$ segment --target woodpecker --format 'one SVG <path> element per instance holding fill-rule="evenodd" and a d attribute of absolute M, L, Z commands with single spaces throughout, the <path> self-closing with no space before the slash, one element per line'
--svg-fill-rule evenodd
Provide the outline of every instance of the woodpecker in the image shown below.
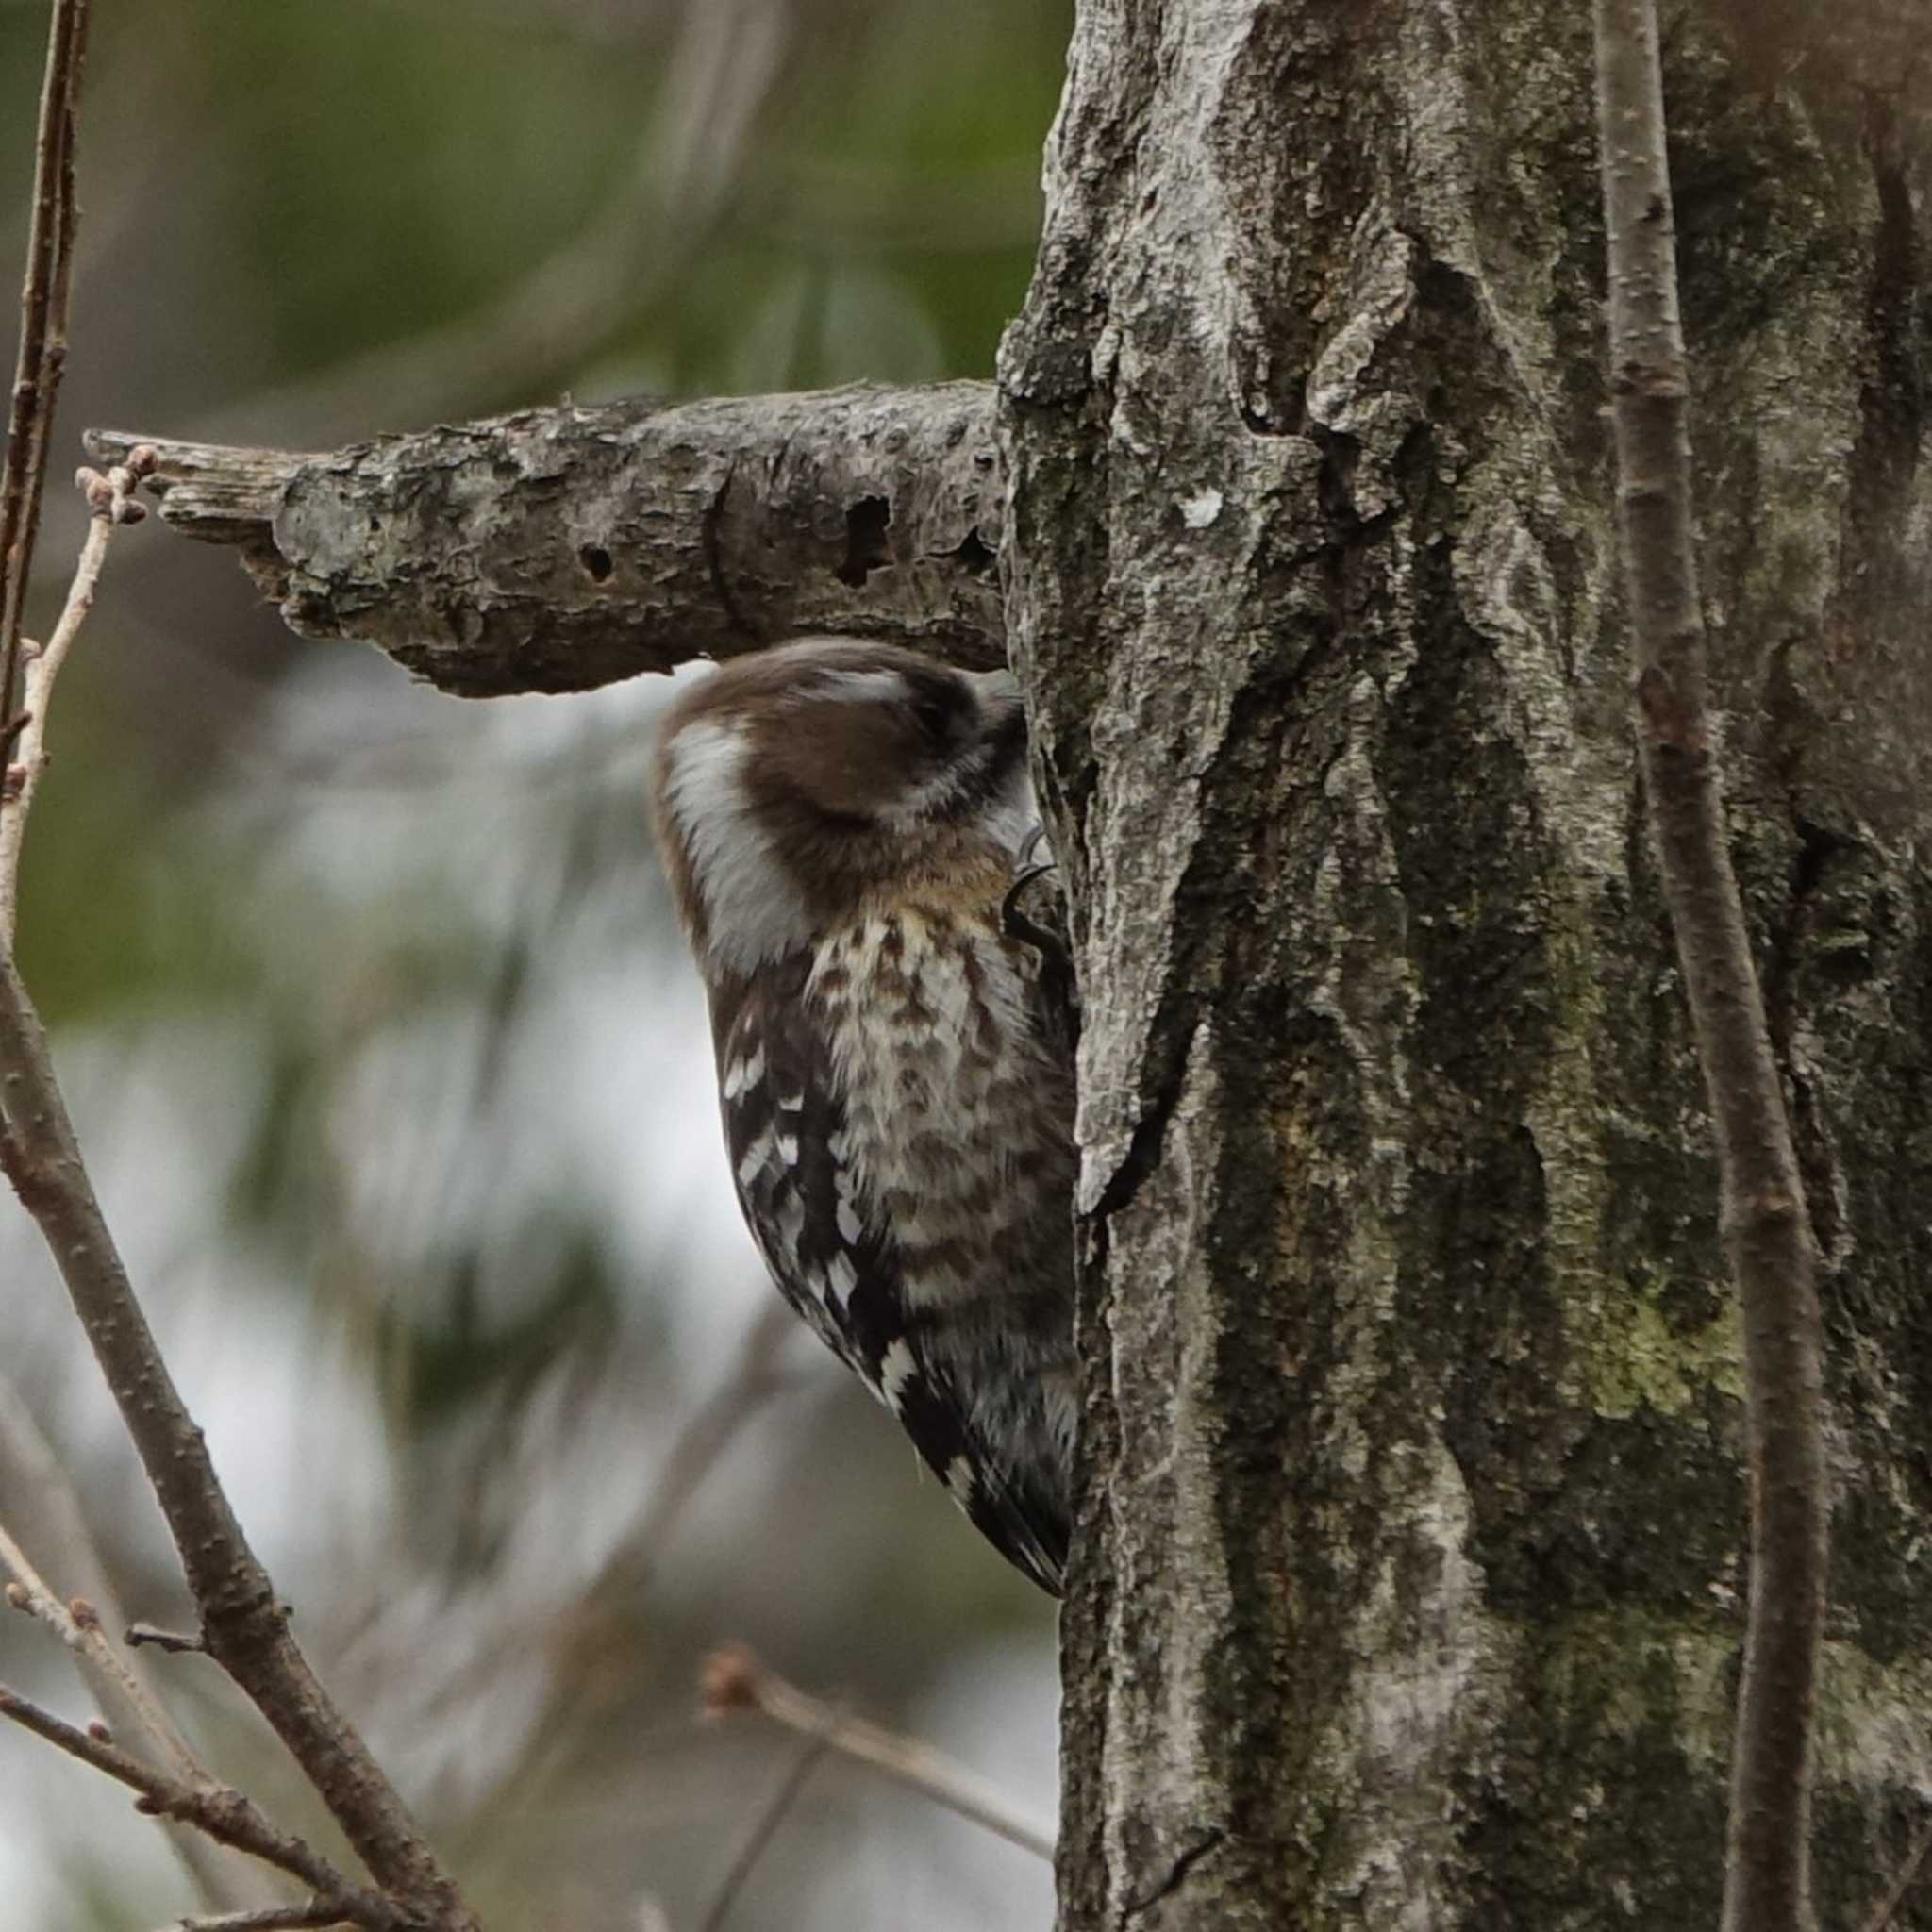
<path fill-rule="evenodd" d="M 1073 1346 L 1074 1071 L 1063 965 L 1039 926 L 1008 912 L 1040 839 L 1019 692 L 1006 673 L 966 674 L 891 644 L 828 638 L 801 640 L 729 661 L 677 696 L 662 723 L 651 779 L 653 817 L 679 917 L 708 992 L 726 1151 L 744 1218 L 780 1293 L 897 1419 L 924 1460 L 994 1547 L 1044 1590 L 1059 1594 L 1067 1554 L 1075 1400 Z"/>

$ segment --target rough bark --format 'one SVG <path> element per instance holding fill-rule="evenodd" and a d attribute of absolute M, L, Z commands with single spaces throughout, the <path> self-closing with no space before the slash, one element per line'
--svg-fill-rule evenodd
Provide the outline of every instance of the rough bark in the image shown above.
<path fill-rule="evenodd" d="M 190 536 L 239 546 L 250 570 L 297 633 L 369 641 L 441 689 L 470 696 L 585 689 L 707 655 L 723 658 L 789 636 L 817 631 L 895 638 L 979 668 L 1000 661 L 1003 625 L 995 563 L 1002 505 L 990 384 L 954 383 L 903 391 L 857 386 L 819 393 L 554 408 L 378 440 L 323 456 L 221 447 L 98 430 L 88 437 L 95 456 L 116 461 L 143 441 L 157 448 L 163 517 Z"/>
<path fill-rule="evenodd" d="M 1048 162 L 1048 227 L 1034 290 L 1002 356 L 1009 638 L 1034 704 L 1085 991 L 1080 1126 L 1087 1484 L 1064 1637 L 1063 1932 L 1163 1927 L 1690 1927 L 1718 1923 L 1743 1585 L 1740 1335 L 1720 1241 L 1709 1124 L 1642 810 L 1630 732 L 1606 425 L 1589 10 L 1553 0 L 1401 0 L 1373 8 L 1239 0 L 1087 0 Z M 1726 720 L 1735 853 L 1824 1255 L 1838 1526 L 1817 1787 L 1816 1889 L 1824 1924 L 1857 1924 L 1904 1856 L 1932 1782 L 1932 1335 L 1921 1310 L 1932 1262 L 1932 758 L 1928 231 L 1932 136 L 1907 8 L 1842 5 L 1817 29 L 1799 8 L 1678 9 L 1666 56 L 1714 677 Z M 1931 1885 L 1894 1922 L 1932 1926 Z"/>

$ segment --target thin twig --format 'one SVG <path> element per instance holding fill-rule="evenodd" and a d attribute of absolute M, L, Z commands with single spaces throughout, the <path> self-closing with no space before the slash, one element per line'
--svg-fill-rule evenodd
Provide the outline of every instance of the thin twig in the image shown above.
<path fill-rule="evenodd" d="M 661 1462 L 637 1525 L 573 1599 L 573 1610 L 636 1597 L 648 1587 L 685 1513 L 748 1422 L 787 1385 L 775 1358 L 798 1324 L 790 1308 L 774 1297 L 742 1330 L 730 1369 L 715 1390 L 681 1424 Z M 544 1707 L 516 1755 L 488 1793 L 470 1807 L 465 1832 L 487 1835 L 508 1811 L 525 1813 L 541 1801 L 542 1782 L 596 1716 L 579 1678 L 566 1668 L 555 1671 Z M 513 1626 L 502 1649 L 526 1651 L 542 1637 L 533 1622 Z"/>
<path fill-rule="evenodd" d="M 89 0 L 54 0 L 38 120 L 34 186 L 22 302 L 21 333 L 4 458 L 0 458 L 0 720 L 11 721 L 24 601 L 37 536 L 48 439 L 66 351 L 67 300 L 76 219 L 74 182 L 75 114 L 90 20 Z"/>
<path fill-rule="evenodd" d="M 1595 0 L 1599 120 L 1608 258 L 1610 373 L 1619 469 L 1619 507 L 1635 662 L 1638 733 L 1653 831 L 1716 1131 L 1722 1185 L 1721 1224 L 1742 1307 L 1752 1523 L 1749 1611 L 1731 1786 L 1723 1924 L 1726 1932 L 1807 1932 L 1814 1923 L 1809 1871 L 1812 1742 L 1828 1548 L 1822 1330 L 1816 1290 L 1817 1257 L 1726 837 L 1694 551 L 1686 362 L 1679 312 L 1655 0 Z"/>
<path fill-rule="evenodd" d="M 333 1707 L 288 1635 L 281 1609 L 220 1488 L 200 1432 L 181 1404 L 102 1218 L 56 1082 L 43 1032 L 13 963 L 10 924 L 0 937 L 0 1162 L 50 1246 L 172 1529 L 212 1652 L 275 1726 L 373 1873 L 423 1924 L 468 1932 L 472 1917 L 358 1738 Z M 34 549 L 52 414 L 66 351 L 66 315 L 75 219 L 74 182 L 77 100 L 89 17 L 87 0 L 54 0 L 39 124 L 20 354 L 0 474 L 0 743 L 37 726 L 12 718 L 21 613 Z M 284 1842 L 239 1794 L 164 1780 L 135 1759 L 12 1699 L 7 1713 L 143 1789 L 168 1815 L 191 1817 L 218 1839 L 241 1818 L 258 1842 Z M 23 743 L 22 795 L 0 810 L 11 822 L 10 877 L 40 758 L 39 744 Z M 84 566 L 53 657 L 57 666 L 84 612 L 92 576 Z M 89 546 L 101 545 L 120 508 L 109 482 Z M 387 1903 L 369 1893 L 375 1908 L 395 1918 Z"/>
<path fill-rule="evenodd" d="M 172 1922 L 163 1932 L 281 1932 L 281 1928 L 322 1928 L 357 1923 L 343 1913 L 339 1903 L 324 1899 L 313 1899 L 301 1904 L 279 1906 L 220 1914 L 184 1917 Z"/>
<path fill-rule="evenodd" d="M 44 1031 L 11 958 L 0 950 L 0 1103 L 12 1134 L 0 1147 L 8 1179 L 45 1238 L 168 1522 L 202 1623 L 208 1650 L 270 1721 L 377 1881 L 431 1925 L 467 1932 L 475 1921 L 400 1797 L 320 1683 L 289 1631 L 284 1609 L 227 1500 L 200 1431 L 180 1399 L 99 1207 L 53 1072 Z"/>
<path fill-rule="evenodd" d="M 287 1630 L 285 1613 L 227 1502 L 198 1428 L 181 1402 L 102 1216 L 56 1080 L 43 1031 L 13 961 L 11 915 L 21 839 L 42 758 L 40 718 L 22 727 L 20 796 L 0 816 L 7 819 L 0 918 L 0 1165 L 45 1237 L 171 1527 L 210 1653 L 270 1720 L 373 1874 L 427 1924 L 467 1932 L 475 1920 L 355 1729 L 332 1704 Z M 17 386 L 0 495 L 6 531 L 0 605 L 6 645 L 0 719 L 10 705 L 20 606 L 35 537 L 51 403 L 64 352 L 65 304 L 73 223 L 74 110 L 86 18 L 85 0 L 57 0 L 49 54 L 24 314 L 23 375 Z M 95 516 L 65 614 L 42 658 L 42 699 L 86 612 L 109 529 L 126 511 L 126 484 L 83 477 Z"/>
<path fill-rule="evenodd" d="M 4 1527 L 19 1550 L 59 1551 L 63 1586 L 99 1609 L 101 1624 L 117 1624 L 122 1617 L 112 1580 L 73 1484 L 16 1386 L 0 1374 L 0 1506 L 8 1515 Z M 191 1781 L 207 1772 L 179 1755 L 170 1738 L 178 1739 L 150 1672 L 141 1657 L 113 1649 L 103 1627 L 75 1654 L 79 1671 L 112 1734 L 139 1754 L 170 1764 Z M 240 1909 L 263 1898 L 261 1874 L 242 1859 L 188 1827 L 168 1824 L 163 1826 L 172 1848 L 188 1872 L 207 1913 Z M 125 1689 L 125 1676 L 131 1676 L 138 1690 Z M 162 1714 L 158 1726 L 152 1718 L 157 1707 Z"/>
<path fill-rule="evenodd" d="M 44 646 L 25 646 L 25 673 L 16 742 L 0 785 L 0 938 L 10 945 L 17 930 L 19 875 L 26 824 L 35 792 L 48 762 L 44 735 L 53 690 L 69 651 L 91 609 L 111 534 L 118 525 L 142 520 L 146 510 L 131 494 L 155 467 L 155 452 L 143 444 L 104 476 L 83 468 L 75 480 L 87 498 L 90 513 L 87 532 L 60 616 Z"/>
<path fill-rule="evenodd" d="M 831 1740 L 824 1735 L 808 1738 L 781 1784 L 758 1818 L 715 1893 L 698 1932 L 719 1932 L 750 1875 L 796 1801 L 814 1768 L 831 1747 Z"/>
<path fill-rule="evenodd" d="M 136 1621 L 127 1624 L 124 1634 L 125 1641 L 131 1649 L 152 1648 L 168 1655 L 207 1655 L 206 1641 L 200 1634 L 173 1631 L 143 1621 Z"/>
<path fill-rule="evenodd" d="M 745 1326 L 728 1375 L 681 1425 L 663 1460 L 636 1531 L 625 1541 L 591 1589 L 608 1589 L 621 1574 L 634 1592 L 655 1573 L 688 1507 L 739 1434 L 783 1384 L 774 1365 L 777 1355 L 797 1329 L 796 1319 L 785 1305 L 774 1299 Z"/>
<path fill-rule="evenodd" d="M 710 1654 L 702 1673 L 702 1707 L 711 1716 L 749 1708 L 804 1735 L 824 1740 L 830 1747 L 876 1769 L 1010 1842 L 1051 1861 L 1054 1856 L 1054 1837 L 1022 1814 L 995 1786 L 923 1743 L 847 1715 L 772 1673 L 745 1646 L 726 1645 Z"/>
<path fill-rule="evenodd" d="M 1886 1894 L 1874 1907 L 1862 1928 L 1862 1932 L 1888 1932 L 1897 1911 L 1932 1850 L 1932 1818 L 1928 1818 L 1922 1825 L 1901 1868 Z"/>
<path fill-rule="evenodd" d="M 9 1532 L 0 1524 L 0 1562 L 15 1578 L 6 1589 L 6 1601 L 47 1625 L 76 1656 L 111 1684 L 151 1739 L 166 1754 L 175 1775 L 192 1784 L 211 1785 L 217 1782 L 148 1688 L 135 1675 L 108 1640 L 94 1607 L 83 1597 L 63 1602 L 54 1593 Z"/>
<path fill-rule="evenodd" d="M 387 1897 L 354 1883 L 298 1837 L 273 1824 L 242 1792 L 225 1784 L 192 1785 L 151 1767 L 111 1741 L 104 1730 L 77 1728 L 6 1687 L 0 1685 L 0 1714 L 137 1792 L 137 1809 L 194 1825 L 211 1838 L 300 1878 L 318 1898 L 335 1904 L 338 1917 L 375 1932 L 402 1932 L 413 1923 L 408 1913 Z"/>
<path fill-rule="evenodd" d="M 136 1298 L 95 1197 L 55 1075 L 42 1027 L 12 959 L 12 908 L 21 844 L 42 757 L 43 715 L 36 714 L 21 733 L 20 793 L 0 825 L 0 1165 L 46 1240 L 169 1524 L 211 1654 L 268 1718 L 375 1877 L 429 1924 L 465 1932 L 475 1924 L 452 1882 L 356 1731 L 329 1700 L 287 1628 L 286 1615 L 226 1500 L 202 1435 L 184 1407 Z M 126 496 L 142 465 L 130 460 L 107 480 L 82 473 L 94 518 L 60 625 L 35 664 L 39 711 L 89 606 L 110 528 L 133 508 Z"/>

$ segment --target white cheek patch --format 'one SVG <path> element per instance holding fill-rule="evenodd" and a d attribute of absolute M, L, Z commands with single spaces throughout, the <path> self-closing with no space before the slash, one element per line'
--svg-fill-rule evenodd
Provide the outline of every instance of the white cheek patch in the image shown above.
<path fill-rule="evenodd" d="M 853 703 L 904 703 L 910 694 L 906 678 L 897 670 L 827 670 L 820 673 L 809 688 L 811 694 Z"/>
<path fill-rule="evenodd" d="M 664 793 L 669 813 L 682 839 L 708 925 L 709 953 L 720 965 L 745 973 L 807 942 L 811 933 L 807 907 L 752 812 L 743 774 L 748 747 L 741 731 L 729 723 L 702 719 L 684 727 L 672 742 Z"/>

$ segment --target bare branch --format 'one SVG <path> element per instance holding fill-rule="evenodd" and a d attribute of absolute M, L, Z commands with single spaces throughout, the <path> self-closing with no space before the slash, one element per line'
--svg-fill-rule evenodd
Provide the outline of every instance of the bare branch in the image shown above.
<path fill-rule="evenodd" d="M 82 1730 L 4 1686 L 0 1686 L 0 1715 L 138 1792 L 137 1809 L 193 1825 L 213 1839 L 291 1874 L 336 1907 L 336 1916 L 375 1932 L 401 1932 L 421 1922 L 390 1899 L 350 1881 L 300 1838 L 273 1824 L 242 1792 L 222 1783 L 191 1784 L 158 1771 L 114 1743 L 102 1725 Z"/>
<path fill-rule="evenodd" d="M 797 1331 L 796 1318 L 787 1305 L 774 1299 L 745 1326 L 728 1375 L 682 1424 L 664 1458 L 636 1529 L 591 1586 L 592 1594 L 622 1574 L 633 1592 L 655 1572 L 686 1510 L 740 1432 L 783 1385 L 774 1363 L 781 1348 Z"/>
<path fill-rule="evenodd" d="M 786 636 L 821 631 L 894 637 L 972 666 L 1004 661 L 1003 621 L 996 560 L 1004 511 L 990 384 L 952 383 L 903 390 L 862 386 L 797 394 L 530 411 L 306 456 L 90 432 L 96 458 L 118 461 L 142 441 L 154 445 L 163 519 L 187 534 L 241 547 L 244 562 L 298 633 L 368 641 L 441 688 L 469 696 L 589 688 L 708 655 L 724 658 Z"/>
<path fill-rule="evenodd" d="M 130 493 L 153 467 L 153 451 L 138 445 L 125 465 L 115 465 L 106 477 L 83 469 L 75 479 L 89 501 L 89 526 L 62 611 L 45 645 L 27 647 L 22 722 L 0 795 L 0 940 L 10 945 L 16 934 L 19 874 L 26 824 L 35 793 L 48 761 L 44 746 L 47 717 L 55 683 L 92 605 L 112 531 L 122 524 L 140 521 L 146 513 Z"/>
<path fill-rule="evenodd" d="M 279 1928 L 327 1927 L 357 1923 L 345 1915 L 337 1902 L 313 1898 L 306 1903 L 210 1915 L 187 1917 L 175 1921 L 164 1932 L 279 1932 Z"/>
<path fill-rule="evenodd" d="M 1895 1878 L 1863 1924 L 1862 1932 L 1889 1932 L 1898 1910 L 1932 1850 L 1932 1819 L 1928 1819 L 1921 1827 Z"/>
<path fill-rule="evenodd" d="M 719 1932 L 743 1887 L 803 1790 L 812 1771 L 831 1747 L 831 1739 L 822 1735 L 808 1738 L 782 1782 L 759 1816 L 716 1891 L 701 1924 L 700 1932 Z"/>
<path fill-rule="evenodd" d="M 1816 1252 L 1727 843 L 1694 550 L 1688 418 L 1689 380 L 1679 316 L 1655 0 L 1597 0 L 1595 11 L 1600 138 L 1608 255 L 1609 352 L 1625 575 L 1635 657 L 1638 729 L 1650 816 L 1717 1135 L 1722 1182 L 1721 1221 L 1743 1310 L 1753 1548 L 1747 1634 L 1731 1788 L 1723 1923 L 1727 1932 L 1807 1932 L 1813 1924 L 1809 1874 L 1812 1739 L 1828 1544 L 1821 1322 L 1816 1293 Z"/>
<path fill-rule="evenodd" d="M 64 1584 L 112 1622 L 121 1619 L 113 1584 L 72 1483 L 16 1386 L 0 1375 L 0 1505 L 10 1519 L 1 1527 L 23 1557 L 33 1548 L 59 1552 Z M 80 1674 L 110 1730 L 148 1757 L 158 1756 L 190 1780 L 203 1770 L 169 1718 L 156 1685 L 142 1657 L 115 1652 L 98 1624 L 75 1653 Z M 188 1827 L 167 1824 L 165 1828 L 171 1846 L 188 1871 L 207 1911 L 239 1909 L 260 1896 L 260 1874 Z M 24 1587 L 34 1581 L 51 1598 L 45 1582 L 15 1573 Z M 149 1718 L 154 1710 L 162 1716 L 159 1728 Z"/>
<path fill-rule="evenodd" d="M 9 1132 L 0 1150 L 8 1178 L 46 1240 L 166 1517 L 203 1624 L 207 1648 L 271 1722 L 376 1879 L 431 1924 L 461 1932 L 475 1924 L 454 1886 L 361 1740 L 324 1690 L 288 1630 L 286 1614 L 228 1503 L 199 1430 L 180 1400 L 98 1206 L 55 1078 L 42 1027 L 11 958 L 0 952 L 0 1101 Z"/>
<path fill-rule="evenodd" d="M 349 1729 L 329 1708 L 288 1639 L 275 1602 L 222 1495 L 199 1433 L 180 1405 L 101 1219 L 53 1074 L 44 1038 L 11 958 L 18 867 L 25 824 L 44 759 L 44 710 L 53 681 L 85 617 L 112 527 L 142 513 L 128 496 L 144 461 L 131 461 L 107 479 L 83 475 L 93 517 L 65 608 L 33 675 L 34 715 L 12 716 L 22 608 L 35 544 L 52 413 L 66 353 L 66 316 L 75 216 L 74 172 L 77 98 L 89 18 L 87 0 L 55 0 L 41 107 L 20 351 L 0 490 L 0 743 L 21 739 L 17 786 L 0 803 L 0 1160 L 53 1249 L 167 1513 L 207 1628 L 220 1634 L 225 1665 L 277 1725 L 375 1872 L 408 1903 L 442 1907 L 441 1923 L 464 1927 L 467 1914 Z M 78 1732 L 8 1694 L 5 1713 L 141 1790 L 150 1810 L 192 1822 L 214 1838 L 285 1862 L 299 1852 L 324 1882 L 341 1890 L 336 1875 L 206 1773 L 166 1714 L 115 1652 L 84 1603 L 62 1606 L 9 1536 L 3 1554 L 16 1576 L 10 1599 L 34 1610 L 106 1675 L 183 1774 L 167 1777 L 90 1733 Z"/>
<path fill-rule="evenodd" d="M 76 108 L 90 22 L 89 0 L 54 0 L 37 129 L 34 188 L 22 300 L 21 334 L 4 457 L 0 458 L 0 721 L 11 724 L 23 608 L 38 528 L 49 434 L 66 352 L 67 300 L 76 219 L 73 163 Z"/>
<path fill-rule="evenodd" d="M 201 1634 L 172 1631 L 143 1621 L 129 1623 L 125 1632 L 125 1640 L 130 1648 L 151 1647 L 168 1655 L 206 1655 L 207 1644 Z"/>
<path fill-rule="evenodd" d="M 33 552 L 53 405 L 62 365 L 75 213 L 73 175 L 76 102 L 88 18 L 86 0 L 55 0 L 41 112 L 34 209 L 23 301 L 23 339 L 0 489 L 0 742 L 23 738 L 18 796 L 6 808 L 0 883 L 0 1165 L 48 1242 L 171 1526 L 210 1651 L 278 1731 L 374 1875 L 395 1895 L 358 1913 L 365 1924 L 401 1923 L 469 1932 L 475 1922 L 396 1794 L 322 1689 L 286 1629 L 286 1616 L 226 1502 L 200 1434 L 173 1386 L 98 1207 L 56 1081 L 42 1028 L 14 965 L 12 915 L 22 835 L 42 763 L 43 719 L 11 716 L 21 608 Z M 142 1790 L 157 1813 L 189 1819 L 225 1843 L 242 1827 L 256 1842 L 282 1841 L 241 1795 L 202 1778 L 166 1779 L 126 1754 L 10 1696 L 5 1713 Z M 39 709 L 86 613 L 112 525 L 140 513 L 127 498 L 139 463 L 133 454 L 111 480 L 83 475 L 94 517 L 65 611 L 38 666 Z M 17 1595 L 77 1644 L 112 1657 L 92 1618 L 61 1607 L 16 1545 L 8 1559 L 22 1574 Z M 122 1686 L 170 1755 L 193 1763 L 185 1742 L 125 1671 Z M 320 1877 L 340 1891 L 330 1867 L 316 1865 Z"/>
<path fill-rule="evenodd" d="M 0 1524 L 0 1562 L 14 1577 L 4 1593 L 9 1606 L 28 1613 L 50 1628 L 89 1668 L 90 1674 L 110 1685 L 144 1731 L 170 1759 L 175 1774 L 194 1784 L 213 1784 L 213 1778 L 148 1687 L 134 1674 L 108 1639 L 97 1611 L 85 1597 L 60 1602 L 5 1526 Z"/>
<path fill-rule="evenodd" d="M 1052 1861 L 1055 1846 L 1053 1836 L 1024 1816 L 996 1787 L 926 1745 L 844 1714 L 771 1672 L 745 1646 L 726 1645 L 711 1653 L 702 1673 L 702 1704 L 707 1714 L 719 1715 L 737 1710 L 753 1709 L 806 1736 L 824 1740 L 830 1747 L 873 1767 L 1022 1848 Z"/>

